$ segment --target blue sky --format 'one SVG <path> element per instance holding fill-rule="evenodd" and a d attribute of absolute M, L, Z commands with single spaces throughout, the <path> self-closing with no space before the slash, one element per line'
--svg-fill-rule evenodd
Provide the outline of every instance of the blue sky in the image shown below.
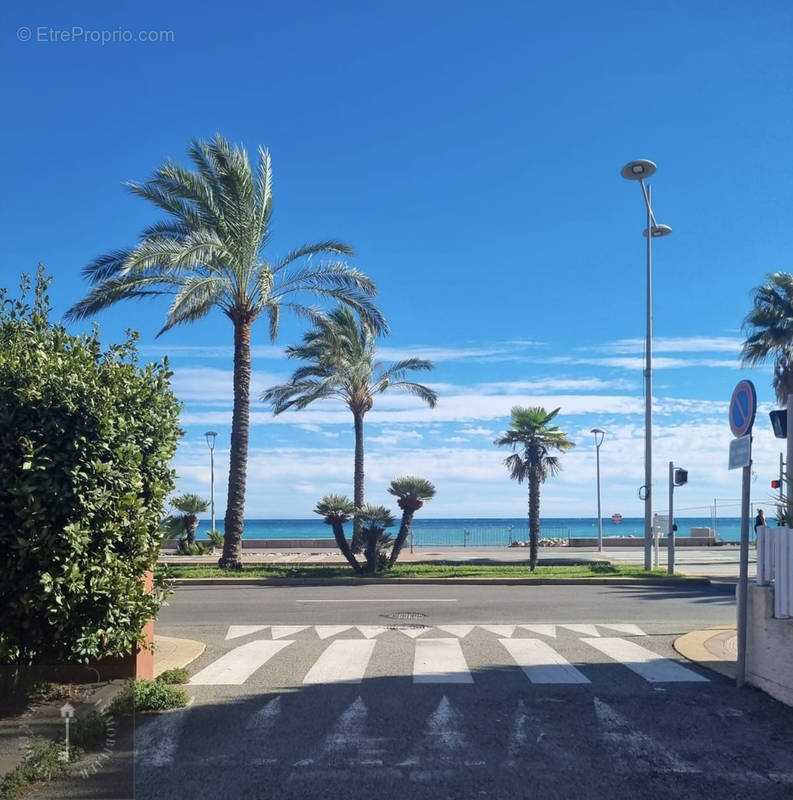
<path fill-rule="evenodd" d="M 741 323 L 751 304 L 751 291 L 770 270 L 790 270 L 791 160 L 787 155 L 793 122 L 793 9 L 787 1 L 667 3 L 660 7 L 627 2 L 349 3 L 267 4 L 229 0 L 211 11 L 191 3 L 12 2 L 2 12 L 4 187 L 0 208 L 3 286 L 43 261 L 54 276 L 52 296 L 58 316 L 87 291 L 79 270 L 101 252 L 130 244 L 159 213 L 123 190 L 122 181 L 145 179 L 167 157 L 183 160 L 188 140 L 220 133 L 252 150 L 260 143 L 271 150 L 275 174 L 272 255 L 303 242 L 337 237 L 355 246 L 354 264 L 374 278 L 393 333 L 381 346 L 384 359 L 417 353 L 436 361 L 428 378 L 441 397 L 434 412 L 401 395 L 383 395 L 367 419 L 367 499 L 383 503 L 388 480 L 403 473 L 421 473 L 439 487 L 429 516 L 520 516 L 526 511 L 526 491 L 509 480 L 492 440 L 505 428 L 512 404 L 560 407 L 559 423 L 578 445 L 543 491 L 544 515 L 594 516 L 594 425 L 609 431 L 601 452 L 604 514 L 642 515 L 636 490 L 643 481 L 644 208 L 638 186 L 620 179 L 619 170 L 631 158 L 650 158 L 659 165 L 653 184 L 655 215 L 675 232 L 654 247 L 655 495 L 663 512 L 668 460 L 689 468 L 690 480 L 677 505 L 705 510 L 715 499 L 739 497 L 739 473 L 727 471 L 727 400 L 741 376 L 755 380 L 763 413 L 773 406 L 769 369 L 740 370 Z M 180 490 L 209 494 L 206 428 L 218 430 L 216 505 L 223 516 L 231 408 L 231 326 L 221 315 L 155 339 L 166 303 L 121 304 L 97 317 L 107 342 L 121 339 L 125 326 L 139 329 L 145 358 L 170 357 L 186 431 L 176 459 Z M 333 403 L 274 418 L 262 403 L 253 403 L 247 516 L 309 517 L 316 499 L 330 491 L 351 491 L 352 435 L 350 413 Z M 300 339 L 302 324 L 286 319 L 274 346 L 263 324 L 253 329 L 255 392 L 286 378 L 292 369 L 280 349 Z M 767 499 L 780 452 L 763 414 L 756 429 L 753 497 Z M 158 42 L 95 42 L 72 28 L 115 34 L 167 31 Z"/>

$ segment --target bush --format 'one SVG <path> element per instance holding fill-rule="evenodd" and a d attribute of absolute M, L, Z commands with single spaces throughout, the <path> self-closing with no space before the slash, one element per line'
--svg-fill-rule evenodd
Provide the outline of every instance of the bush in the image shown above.
<path fill-rule="evenodd" d="M 92 709 L 76 719 L 70 730 L 70 743 L 85 750 L 94 750 L 103 745 L 107 738 L 107 719 L 99 712 Z"/>
<path fill-rule="evenodd" d="M 158 680 L 141 680 L 135 681 L 129 680 L 110 705 L 110 713 L 114 716 L 129 715 L 140 711 L 163 710 L 178 708 L 185 706 L 188 700 L 186 693 L 181 689 Z"/>
<path fill-rule="evenodd" d="M 31 282 L 23 276 L 21 299 L 12 302 L 0 288 L 0 553 L 0 604 L 4 623 L 0 639 L 0 663 L 41 663 L 80 662 L 128 653 L 141 638 L 144 624 L 155 616 L 165 597 L 161 587 L 152 595 L 143 590 L 142 575 L 155 564 L 161 541 L 160 525 L 165 500 L 175 481 L 170 465 L 177 445 L 179 404 L 170 390 L 168 362 L 138 366 L 133 332 L 123 345 L 112 345 L 103 352 L 97 331 L 77 337 L 49 321 L 48 281 L 40 267 L 32 306 L 26 302 Z"/>
<path fill-rule="evenodd" d="M 173 669 L 166 670 L 158 676 L 156 680 L 166 684 L 185 684 L 189 679 L 189 671 L 185 668 L 171 668 Z"/>
<path fill-rule="evenodd" d="M 40 781 L 45 781 L 64 776 L 69 773 L 69 763 L 83 758 L 84 752 L 80 747 L 70 744 L 68 761 L 64 760 L 65 744 L 62 740 L 57 742 L 41 737 L 35 737 L 31 740 L 29 753 L 23 762 L 0 780 L 0 800 L 15 800 L 20 797 L 28 784 Z"/>
<path fill-rule="evenodd" d="M 214 529 L 207 530 L 207 535 L 210 541 L 213 546 L 218 548 L 222 548 L 224 544 L 224 534 L 219 531 Z"/>

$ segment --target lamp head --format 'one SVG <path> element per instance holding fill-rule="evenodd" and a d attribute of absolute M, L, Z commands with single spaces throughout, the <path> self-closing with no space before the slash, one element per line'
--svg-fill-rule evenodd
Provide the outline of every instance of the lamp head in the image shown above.
<path fill-rule="evenodd" d="M 207 431 L 204 435 L 206 439 L 208 445 L 211 450 L 214 446 L 216 437 L 217 437 L 218 433 L 214 431 Z"/>
<path fill-rule="evenodd" d="M 630 180 L 642 180 L 649 177 L 654 174 L 657 168 L 654 162 L 644 159 L 638 159 L 630 162 L 623 167 L 620 174 L 624 178 Z"/>
<path fill-rule="evenodd" d="M 655 224 L 649 228 L 652 238 L 658 238 L 666 236 L 672 233 L 672 229 L 670 226 L 663 224 Z M 647 236 L 648 232 L 646 228 L 643 232 L 643 236 Z"/>
<path fill-rule="evenodd" d="M 596 448 L 602 444 L 605 434 L 605 430 L 598 428 L 594 428 L 589 431 L 595 435 Z"/>

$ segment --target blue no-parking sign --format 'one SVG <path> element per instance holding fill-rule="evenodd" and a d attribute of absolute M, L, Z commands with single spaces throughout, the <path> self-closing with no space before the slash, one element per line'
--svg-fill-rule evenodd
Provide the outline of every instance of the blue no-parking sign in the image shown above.
<path fill-rule="evenodd" d="M 748 380 L 741 380 L 734 389 L 730 403 L 729 414 L 729 420 L 731 431 L 736 438 L 742 437 L 750 433 L 755 419 L 757 404 L 757 397 L 755 388 L 752 382 Z"/>

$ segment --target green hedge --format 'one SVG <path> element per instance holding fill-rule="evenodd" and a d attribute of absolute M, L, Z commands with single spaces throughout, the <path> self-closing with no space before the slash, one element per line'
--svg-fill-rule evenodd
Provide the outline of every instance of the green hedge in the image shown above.
<path fill-rule="evenodd" d="M 147 620 L 155 616 L 165 596 L 161 590 L 147 595 L 140 578 L 155 563 L 161 540 L 160 526 L 166 497 L 175 482 L 170 465 L 180 433 L 178 425 L 179 404 L 170 389 L 168 362 L 138 366 L 135 342 L 137 335 L 129 331 L 126 343 L 102 348 L 96 328 L 91 335 L 75 336 L 49 321 L 48 281 L 40 267 L 32 301 L 29 305 L 30 281 L 23 275 L 21 298 L 13 301 L 0 289 L 0 620 L 0 663 L 41 663 L 78 662 L 130 652 Z"/>

